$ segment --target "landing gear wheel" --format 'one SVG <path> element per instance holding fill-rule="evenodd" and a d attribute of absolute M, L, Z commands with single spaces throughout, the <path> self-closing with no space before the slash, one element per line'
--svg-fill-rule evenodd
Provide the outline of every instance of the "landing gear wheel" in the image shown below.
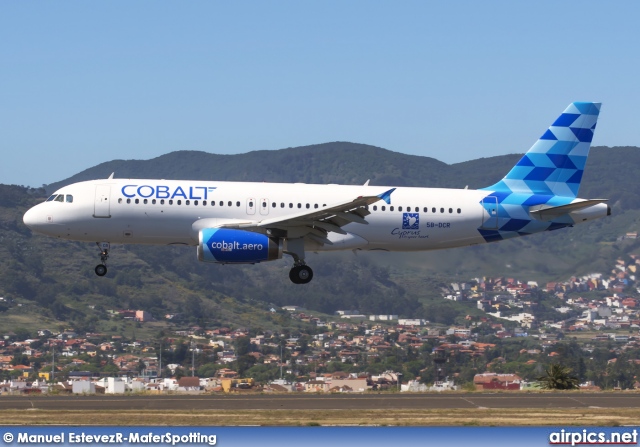
<path fill-rule="evenodd" d="M 307 284 L 312 280 L 313 276 L 313 272 L 311 268 L 305 265 L 295 266 L 290 270 L 289 276 L 291 281 L 295 284 Z"/>
<path fill-rule="evenodd" d="M 109 257 L 110 243 L 108 242 L 96 242 L 101 251 L 100 255 L 100 259 L 102 263 L 95 267 L 95 271 L 96 275 L 101 277 L 106 275 L 107 271 L 107 267 L 106 264 Z"/>

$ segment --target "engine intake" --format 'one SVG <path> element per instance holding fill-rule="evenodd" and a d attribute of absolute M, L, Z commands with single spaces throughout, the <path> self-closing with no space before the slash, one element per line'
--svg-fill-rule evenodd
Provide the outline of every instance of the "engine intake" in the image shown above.
<path fill-rule="evenodd" d="M 263 234 L 241 230 L 208 228 L 199 231 L 199 244 L 197 250 L 198 260 L 204 262 L 227 263 L 256 263 L 274 260 L 282 258 L 283 248 L 282 239 L 272 238 Z"/>

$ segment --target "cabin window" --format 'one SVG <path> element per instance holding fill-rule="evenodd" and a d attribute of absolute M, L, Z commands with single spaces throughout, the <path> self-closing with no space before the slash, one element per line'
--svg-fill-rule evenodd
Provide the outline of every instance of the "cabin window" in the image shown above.
<path fill-rule="evenodd" d="M 285 206 L 284 202 L 283 204 L 282 202 L 280 205 L 281 208 L 284 208 Z"/>
<path fill-rule="evenodd" d="M 302 204 L 300 203 L 297 204 L 298 209 L 301 209 L 302 208 Z"/>
<path fill-rule="evenodd" d="M 206 206 L 207 205 L 207 201 L 205 200 L 203 200 L 202 203 L 203 206 Z"/>
<path fill-rule="evenodd" d="M 195 207 L 196 206 L 198 205 L 198 201 L 196 199 L 194 202 Z"/>
<path fill-rule="evenodd" d="M 130 204 L 131 203 L 131 199 L 129 197 L 126 201 L 127 204 Z"/>
<path fill-rule="evenodd" d="M 318 207 L 318 204 L 314 204 L 314 209 L 318 209 L 319 205 Z"/>
<path fill-rule="evenodd" d="M 399 206 L 398 209 L 398 211 L 402 211 L 402 206 Z"/>
<path fill-rule="evenodd" d="M 145 204 L 149 203 L 148 202 L 148 199 L 144 199 L 143 202 Z"/>
<path fill-rule="evenodd" d="M 445 209 L 444 208 L 440 208 L 440 212 L 443 213 L 445 212 Z"/>
<path fill-rule="evenodd" d="M 419 207 L 415 207 L 415 212 L 419 212 Z"/>
<path fill-rule="evenodd" d="M 308 202 L 306 205 L 306 209 L 309 209 L 310 208 L 310 204 Z"/>
<path fill-rule="evenodd" d="M 135 200 L 135 204 L 139 204 L 139 199 L 136 198 Z"/>
<path fill-rule="evenodd" d="M 119 198 L 118 201 L 119 204 L 121 204 L 123 199 L 121 198 Z"/>
<path fill-rule="evenodd" d="M 453 209 L 451 208 L 449 208 L 449 212 L 450 214 L 453 213 Z"/>
<path fill-rule="evenodd" d="M 185 203 L 186 205 L 190 205 L 190 200 L 186 200 Z"/>
<path fill-rule="evenodd" d="M 232 201 L 228 201 L 228 205 L 230 208 L 233 204 L 232 203 Z"/>
<path fill-rule="evenodd" d="M 386 207 L 385 206 L 381 206 L 381 211 L 385 211 L 386 209 Z"/>
<path fill-rule="evenodd" d="M 152 204 L 156 205 L 154 204 L 156 204 L 156 199 L 152 199 Z"/>
<path fill-rule="evenodd" d="M 272 208 L 276 208 L 277 205 L 276 202 L 273 202 L 271 206 Z"/>
<path fill-rule="evenodd" d="M 240 207 L 241 206 L 241 202 L 239 201 L 237 201 L 236 204 L 237 207 Z"/>
<path fill-rule="evenodd" d="M 457 210 L 458 215 L 459 214 L 461 213 L 461 209 L 459 207 Z"/>
<path fill-rule="evenodd" d="M 265 209 L 267 208 L 267 204 L 266 202 L 262 202 L 262 208 Z"/>
<path fill-rule="evenodd" d="M 219 206 L 224 206 L 224 202 L 222 201 L 220 201 L 219 204 Z"/>
<path fill-rule="evenodd" d="M 424 207 L 423 210 L 423 212 L 427 213 L 428 212 L 428 208 L 426 207 Z"/>
<path fill-rule="evenodd" d="M 390 211 L 394 211 L 394 206 L 390 206 L 389 209 Z"/>
<path fill-rule="evenodd" d="M 374 205 L 373 208 L 374 211 L 377 211 L 377 205 Z"/>
<path fill-rule="evenodd" d="M 177 205 L 181 205 L 182 203 L 182 201 L 181 200 L 177 200 Z"/>
<path fill-rule="evenodd" d="M 164 199 L 161 199 L 160 204 L 162 205 L 166 204 L 165 203 Z"/>
<path fill-rule="evenodd" d="M 432 209 L 432 213 L 436 213 L 436 209 L 434 206 Z"/>
<path fill-rule="evenodd" d="M 168 202 L 169 205 L 173 205 L 173 201 L 171 198 Z"/>

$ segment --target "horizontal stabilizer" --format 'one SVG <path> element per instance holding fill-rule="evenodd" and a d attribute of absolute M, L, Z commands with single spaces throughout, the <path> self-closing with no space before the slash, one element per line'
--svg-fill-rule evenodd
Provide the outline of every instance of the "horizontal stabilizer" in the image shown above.
<path fill-rule="evenodd" d="M 607 202 L 607 199 L 592 199 L 572 203 L 565 205 L 557 206 L 539 205 L 530 207 L 529 212 L 532 218 L 543 221 L 550 221 L 564 215 L 602 203 Z"/>

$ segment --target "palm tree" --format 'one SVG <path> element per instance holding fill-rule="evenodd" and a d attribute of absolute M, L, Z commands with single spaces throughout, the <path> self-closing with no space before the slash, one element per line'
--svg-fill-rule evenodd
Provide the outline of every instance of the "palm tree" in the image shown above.
<path fill-rule="evenodd" d="M 564 390 L 577 389 L 579 382 L 578 378 L 569 374 L 573 371 L 569 367 L 565 367 L 559 364 L 555 363 L 545 370 L 545 375 L 538 378 L 537 380 L 541 382 L 541 386 L 543 389 L 558 390 Z"/>

